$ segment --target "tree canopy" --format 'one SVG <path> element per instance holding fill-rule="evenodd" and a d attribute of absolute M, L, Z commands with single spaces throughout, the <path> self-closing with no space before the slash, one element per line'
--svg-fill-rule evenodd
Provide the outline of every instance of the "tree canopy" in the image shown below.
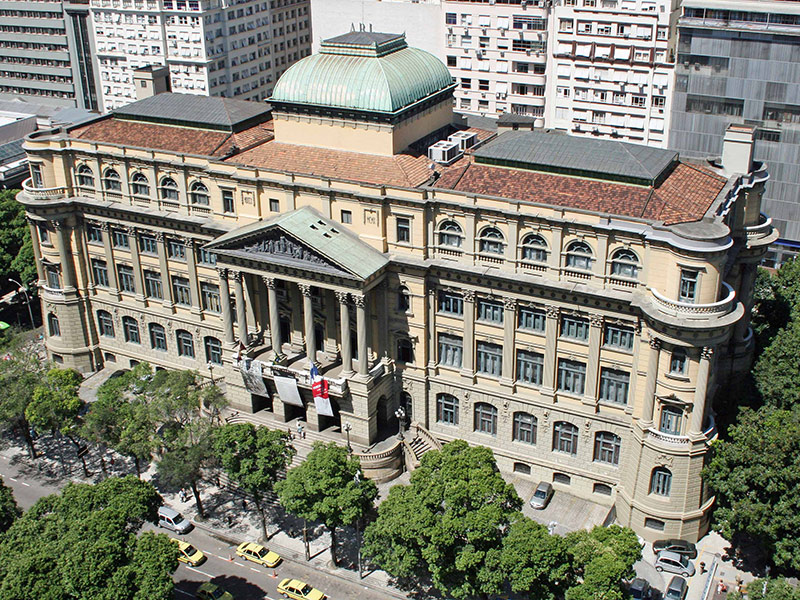
<path fill-rule="evenodd" d="M 765 403 L 778 408 L 789 408 L 800 405 L 800 317 L 791 322 L 784 328 L 779 330 L 769 345 L 760 356 L 753 370 L 754 378 L 759 392 Z"/>
<path fill-rule="evenodd" d="M 0 597 L 22 600 L 72 600 L 78 598 L 90 598 L 98 600 L 171 600 L 174 594 L 172 575 L 177 566 L 177 548 L 166 535 L 149 532 L 136 535 L 145 521 L 156 522 L 158 508 L 163 501 L 151 484 L 129 477 L 111 478 L 95 485 L 69 483 L 60 494 L 42 498 L 13 524 L 0 538 Z"/>
<path fill-rule="evenodd" d="M 6 531 L 22 513 L 14 497 L 11 489 L 5 485 L 0 477 L 0 534 Z"/>
<path fill-rule="evenodd" d="M 15 199 L 19 190 L 1 190 L 0 195 L 0 221 L 3 225 L 0 229 L 0 281 L 7 283 L 12 276 L 24 285 L 28 285 L 37 279 L 37 273 L 29 227 L 26 219 L 24 207 Z"/>
<path fill-rule="evenodd" d="M 16 430 L 25 440 L 31 458 L 36 458 L 36 450 L 30 431 L 30 424 L 26 415 L 26 411 L 33 399 L 34 391 L 43 382 L 47 368 L 47 364 L 41 362 L 34 352 L 22 346 L 17 342 L 9 353 L 9 359 L 0 361 L 0 387 L 3 391 L 0 395 L 0 424 L 8 426 Z"/>
<path fill-rule="evenodd" d="M 800 600 L 800 588 L 793 586 L 784 578 L 777 579 L 756 579 L 747 585 L 747 596 L 748 600 Z M 727 595 L 729 600 L 743 600 L 743 594 L 737 591 L 733 591 Z"/>
<path fill-rule="evenodd" d="M 561 597 L 572 579 L 572 571 L 567 541 L 563 537 L 550 534 L 545 526 L 523 516 L 519 516 L 512 523 L 503 541 L 501 564 L 503 574 L 507 576 L 513 591 L 538 600 L 553 600 Z"/>

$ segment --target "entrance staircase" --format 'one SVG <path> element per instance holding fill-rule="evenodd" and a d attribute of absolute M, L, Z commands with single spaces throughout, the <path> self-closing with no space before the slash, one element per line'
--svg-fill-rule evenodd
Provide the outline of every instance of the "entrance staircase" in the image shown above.
<path fill-rule="evenodd" d="M 404 452 L 406 460 L 406 467 L 409 472 L 419 467 L 422 456 L 426 453 L 432 450 L 440 450 L 442 445 L 424 426 L 416 422 L 412 422 L 409 433 L 413 432 L 414 435 L 410 442 L 404 440 Z"/>

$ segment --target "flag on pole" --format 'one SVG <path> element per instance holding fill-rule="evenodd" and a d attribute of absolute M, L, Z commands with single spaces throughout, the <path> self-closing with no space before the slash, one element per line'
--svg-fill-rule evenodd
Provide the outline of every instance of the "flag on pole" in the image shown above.
<path fill-rule="evenodd" d="M 310 371 L 312 394 L 318 414 L 326 416 L 334 417 L 328 394 L 328 382 L 322 378 L 316 365 L 312 363 Z"/>

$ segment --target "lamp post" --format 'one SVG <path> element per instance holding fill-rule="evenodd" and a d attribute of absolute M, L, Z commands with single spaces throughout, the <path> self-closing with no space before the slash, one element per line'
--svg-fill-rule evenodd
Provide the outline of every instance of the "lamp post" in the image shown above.
<path fill-rule="evenodd" d="M 9 281 L 18 285 L 25 295 L 28 310 L 32 328 L 33 329 L 35 328 L 35 324 L 30 303 L 30 299 L 27 290 L 28 289 L 19 282 L 12 278 L 9 278 Z"/>
<path fill-rule="evenodd" d="M 350 431 L 352 430 L 352 426 L 350 422 L 344 422 L 343 426 L 343 430 L 345 431 L 347 438 L 347 449 L 348 453 L 352 454 L 352 447 L 350 441 Z"/>
<path fill-rule="evenodd" d="M 213 373 L 214 364 L 210 361 L 207 363 L 207 367 L 210 373 L 211 384 L 215 386 L 215 383 Z"/>
<path fill-rule="evenodd" d="M 404 428 L 406 413 L 403 407 L 399 407 L 394 413 L 398 420 L 398 433 L 397 438 L 402 441 L 404 438 L 403 430 Z"/>

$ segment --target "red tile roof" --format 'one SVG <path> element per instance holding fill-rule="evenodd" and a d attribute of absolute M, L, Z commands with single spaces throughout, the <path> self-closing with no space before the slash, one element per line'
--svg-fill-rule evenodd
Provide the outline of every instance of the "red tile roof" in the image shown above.
<path fill-rule="evenodd" d="M 471 163 L 460 162 L 445 171 L 436 183 L 436 187 L 477 194 L 483 194 L 551 205 L 654 220 L 662 220 L 667 224 L 700 220 L 724 186 L 726 179 L 687 164 L 679 164 L 663 183 L 656 188 L 633 185 Z"/>

